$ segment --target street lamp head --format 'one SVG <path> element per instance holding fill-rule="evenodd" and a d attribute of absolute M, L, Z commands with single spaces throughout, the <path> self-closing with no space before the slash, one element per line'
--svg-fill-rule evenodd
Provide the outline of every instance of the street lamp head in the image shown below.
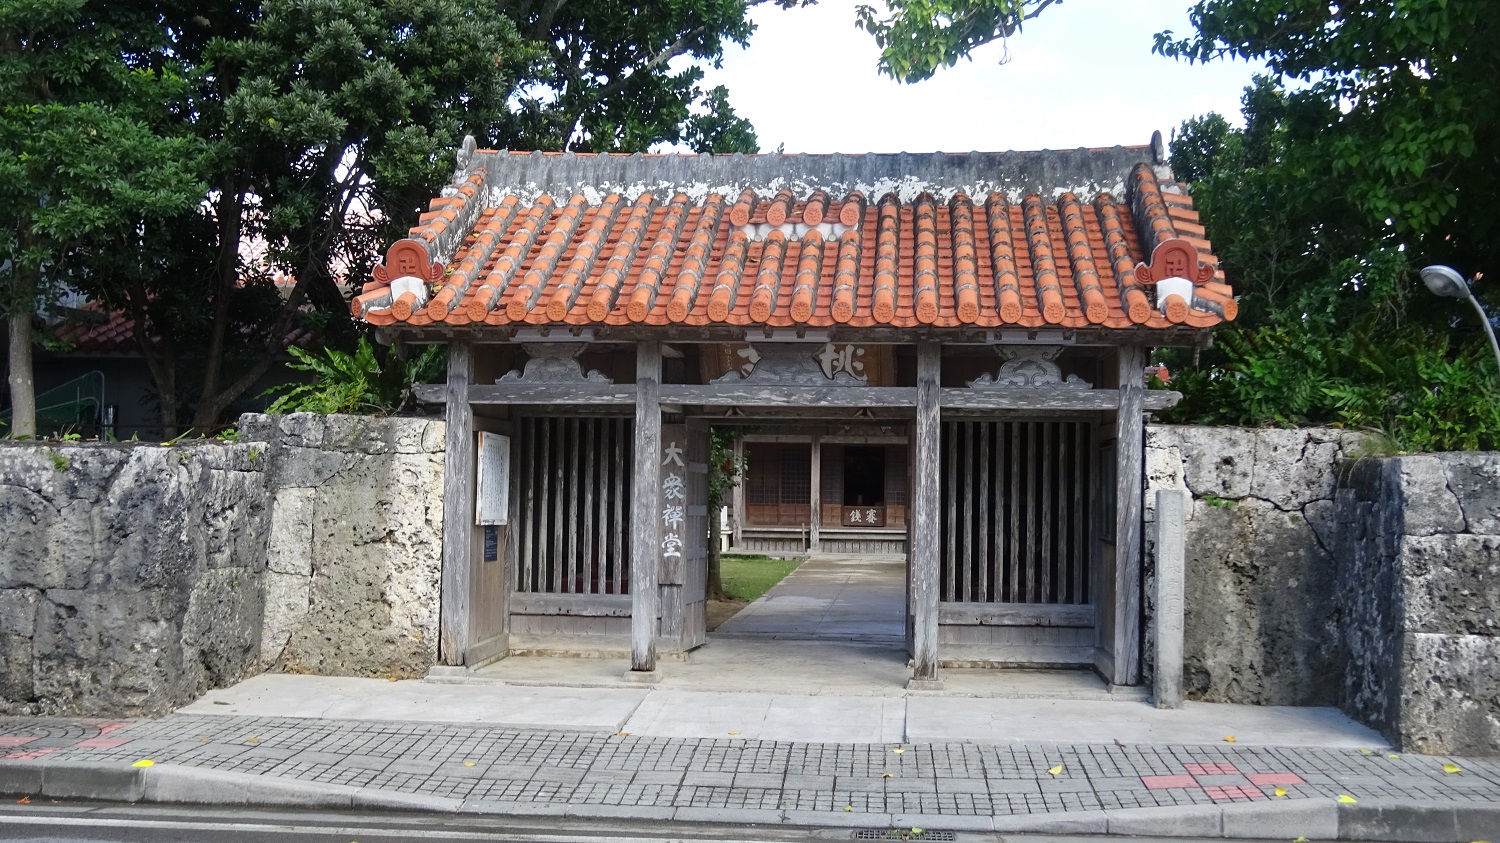
<path fill-rule="evenodd" d="M 1455 270 L 1445 265 L 1434 265 L 1423 268 L 1420 272 L 1421 278 L 1429 290 L 1436 295 L 1461 299 L 1467 299 L 1470 295 L 1469 287 L 1463 276 Z"/>

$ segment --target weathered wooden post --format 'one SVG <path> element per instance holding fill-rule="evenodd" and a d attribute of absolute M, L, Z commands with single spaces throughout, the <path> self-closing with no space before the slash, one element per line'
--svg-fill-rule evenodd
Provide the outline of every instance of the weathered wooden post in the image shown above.
<path fill-rule="evenodd" d="M 469 391 L 473 370 L 473 348 L 468 342 L 456 341 L 450 344 L 445 396 L 445 419 L 446 423 L 443 492 L 443 539 L 441 555 L 439 660 L 445 665 L 463 665 L 465 648 L 470 644 L 470 618 L 471 540 L 474 506 L 475 445 Z"/>
<path fill-rule="evenodd" d="M 1132 685 L 1139 681 L 1139 639 L 1141 574 L 1140 570 L 1143 508 L 1144 412 L 1143 402 L 1145 350 L 1138 346 L 1120 347 L 1118 368 L 1119 400 L 1116 424 L 1117 483 L 1115 588 L 1116 609 L 1113 643 L 1114 667 L 1113 684 Z"/>
<path fill-rule="evenodd" d="M 909 593 L 913 618 L 913 675 L 907 687 L 918 690 L 940 690 L 942 685 L 938 675 L 939 519 L 940 493 L 939 463 L 941 346 L 935 342 L 918 344 L 913 505 L 910 563 L 911 586 Z"/>
<path fill-rule="evenodd" d="M 631 620 L 631 666 L 625 677 L 640 681 L 657 680 L 655 642 L 659 611 L 658 562 L 661 550 L 658 514 L 661 450 L 661 347 L 657 341 L 637 342 L 634 463 L 630 556 Z"/>
<path fill-rule="evenodd" d="M 1184 510 L 1185 493 L 1181 490 L 1158 490 L 1156 494 L 1155 546 L 1156 550 L 1156 621 L 1154 695 L 1156 708 L 1181 709 L 1183 698 L 1185 537 Z"/>

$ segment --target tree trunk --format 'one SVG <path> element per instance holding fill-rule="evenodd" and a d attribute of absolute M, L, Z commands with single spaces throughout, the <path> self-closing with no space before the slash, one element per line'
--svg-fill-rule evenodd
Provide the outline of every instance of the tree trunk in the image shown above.
<path fill-rule="evenodd" d="M 707 560 L 707 598 L 711 600 L 725 600 L 726 596 L 723 589 L 721 573 L 721 549 L 722 534 L 720 516 L 721 506 L 710 507 L 709 518 L 709 532 Z"/>
<path fill-rule="evenodd" d="M 13 266 L 11 274 L 14 281 L 10 305 L 8 367 L 12 415 L 9 435 L 13 437 L 34 437 L 36 433 L 36 400 L 32 352 L 36 286 L 36 270 Z"/>

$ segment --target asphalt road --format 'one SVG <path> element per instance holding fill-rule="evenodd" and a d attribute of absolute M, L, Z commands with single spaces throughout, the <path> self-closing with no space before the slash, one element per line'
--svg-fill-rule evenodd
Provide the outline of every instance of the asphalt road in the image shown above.
<path fill-rule="evenodd" d="M 841 843 L 854 840 L 851 829 L 800 829 L 784 827 L 640 823 L 621 824 L 580 821 L 524 820 L 467 816 L 331 812 L 282 812 L 186 806 L 78 805 L 54 802 L 46 805 L 0 805 L 0 841 L 36 843 L 260 843 L 275 841 L 318 843 L 435 843 L 442 841 L 504 841 L 508 843 Z M 1059 835 L 1012 835 L 959 833 L 955 843 L 1084 843 L 1102 838 Z M 1186 838 L 1130 838 L 1133 843 L 1196 843 Z M 892 835 L 889 843 L 918 843 L 920 838 L 903 840 L 903 835 Z"/>

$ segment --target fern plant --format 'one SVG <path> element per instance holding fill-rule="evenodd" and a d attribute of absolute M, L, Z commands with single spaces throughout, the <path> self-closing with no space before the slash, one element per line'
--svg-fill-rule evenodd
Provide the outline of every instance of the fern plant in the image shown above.
<path fill-rule="evenodd" d="M 395 348 L 381 355 L 367 338 L 360 337 L 353 354 L 333 347 L 312 351 L 295 347 L 287 349 L 294 359 L 289 368 L 313 375 L 310 383 L 278 385 L 263 394 L 279 396 L 267 410 L 271 413 L 307 412 L 323 414 L 337 413 L 383 415 L 398 412 L 409 402 L 412 383 L 434 379 L 442 370 L 445 360 L 444 347 L 431 345 L 414 357 L 404 358 Z"/>

